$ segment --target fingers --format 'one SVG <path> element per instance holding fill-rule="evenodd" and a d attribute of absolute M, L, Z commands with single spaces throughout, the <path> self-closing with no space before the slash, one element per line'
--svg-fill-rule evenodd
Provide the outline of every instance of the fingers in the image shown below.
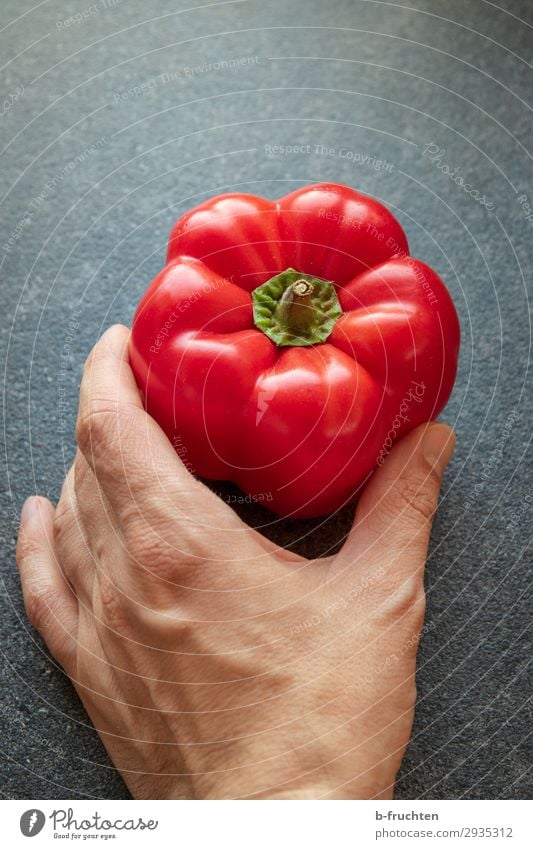
<path fill-rule="evenodd" d="M 87 462 L 94 472 L 119 520 L 125 520 L 137 512 L 148 524 L 159 522 L 164 514 L 174 513 L 181 508 L 184 514 L 198 518 L 205 514 L 219 526 L 242 527 L 242 523 L 233 511 L 191 475 L 180 460 L 170 442 L 154 420 L 144 411 L 140 395 L 128 361 L 127 347 L 129 336 L 127 328 L 117 325 L 108 330 L 95 346 L 86 364 L 80 389 L 80 401 L 77 428 L 77 441 Z"/>
<path fill-rule="evenodd" d="M 401 440 L 393 449 L 382 466 L 374 474 L 362 494 L 358 504 L 353 528 L 341 554 L 344 563 L 357 560 L 370 570 L 393 561 L 395 570 L 407 575 L 419 571 L 420 582 L 427 553 L 430 534 L 444 470 L 454 450 L 455 438 L 453 431 L 446 424 L 430 423 L 417 428 Z"/>
<path fill-rule="evenodd" d="M 17 543 L 16 558 L 21 580 L 25 607 L 31 624 L 37 629 L 45 641 L 51 653 L 68 672 L 72 667 L 76 646 L 78 615 L 77 601 L 57 562 L 53 548 L 53 523 L 55 511 L 51 503 L 45 499 L 32 497 L 25 502 L 21 515 L 21 524 Z"/>
<path fill-rule="evenodd" d="M 77 440 L 86 460 L 101 481 L 105 483 L 115 480 L 115 487 L 121 485 L 129 473 L 134 484 L 142 465 L 135 449 L 140 449 L 143 441 L 142 434 L 151 422 L 143 409 L 141 398 L 128 362 L 127 349 L 129 334 L 127 328 L 117 325 L 110 328 L 96 344 L 85 364 L 81 385 L 77 427 Z M 167 460 L 174 459 L 164 443 L 162 448 Z"/>
<path fill-rule="evenodd" d="M 109 524 L 102 502 L 101 494 L 93 473 L 89 468 L 82 454 L 79 450 L 63 484 L 53 523 L 53 537 L 55 554 L 68 581 L 74 589 L 80 604 L 89 604 L 92 597 L 94 580 L 100 557 L 104 548 L 108 548 L 105 537 Z"/>

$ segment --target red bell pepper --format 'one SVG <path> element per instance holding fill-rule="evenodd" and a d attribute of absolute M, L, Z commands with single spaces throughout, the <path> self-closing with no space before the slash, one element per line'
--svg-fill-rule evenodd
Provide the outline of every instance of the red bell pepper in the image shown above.
<path fill-rule="evenodd" d="M 442 280 L 431 268 L 410 256 L 404 231 L 389 211 L 377 201 L 341 184 L 320 184 L 300 189 L 274 202 L 247 194 L 228 194 L 208 200 L 179 219 L 171 232 L 166 265 L 145 293 L 134 317 L 129 359 L 149 413 L 158 421 L 188 468 L 203 478 L 235 481 L 248 496 L 283 516 L 310 517 L 330 513 L 349 501 L 403 433 L 439 414 L 449 397 L 455 378 L 459 345 L 459 325 L 454 305 Z"/>

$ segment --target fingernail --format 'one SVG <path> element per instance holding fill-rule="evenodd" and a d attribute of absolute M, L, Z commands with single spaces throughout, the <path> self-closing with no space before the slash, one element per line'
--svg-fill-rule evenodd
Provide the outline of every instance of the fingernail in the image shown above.
<path fill-rule="evenodd" d="M 31 497 L 27 498 L 22 507 L 20 519 L 21 526 L 30 522 L 31 522 L 38 513 L 37 501 L 34 496 L 29 496 Z"/>
<path fill-rule="evenodd" d="M 444 424 L 437 423 L 431 425 L 424 434 L 422 442 L 422 451 L 425 458 L 440 474 L 444 471 L 454 451 L 456 439 L 454 431 L 448 426 Z"/>

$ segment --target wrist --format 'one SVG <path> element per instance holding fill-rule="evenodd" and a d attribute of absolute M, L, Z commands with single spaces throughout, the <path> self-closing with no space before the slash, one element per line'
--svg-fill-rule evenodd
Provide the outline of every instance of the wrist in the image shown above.
<path fill-rule="evenodd" d="M 313 769 L 307 776 L 304 769 L 295 767 L 282 775 L 275 765 L 270 764 L 264 768 L 233 768 L 220 773 L 209 773 L 193 777 L 193 783 L 195 798 L 206 799 L 291 800 L 340 800 L 393 799 L 394 782 L 354 779 L 343 771 L 335 772 L 328 766 Z"/>
<path fill-rule="evenodd" d="M 340 724 L 334 715 L 334 729 L 323 723 L 323 715 L 310 722 L 291 727 L 291 732 L 250 735 L 237 739 L 228 733 L 226 741 L 205 746 L 191 745 L 182 750 L 185 770 L 190 780 L 194 799 L 228 799 L 317 800 L 392 799 L 396 773 L 399 767 L 400 758 L 382 757 L 382 746 L 354 745 L 353 728 L 346 722 Z"/>

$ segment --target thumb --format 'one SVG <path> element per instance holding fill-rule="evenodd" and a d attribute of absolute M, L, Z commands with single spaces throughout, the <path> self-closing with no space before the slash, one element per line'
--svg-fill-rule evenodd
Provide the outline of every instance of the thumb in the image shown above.
<path fill-rule="evenodd" d="M 434 513 L 436 509 L 443 472 L 453 453 L 455 445 L 454 431 L 445 424 L 429 423 L 416 428 L 395 446 L 383 464 L 374 474 L 360 497 L 352 530 L 342 551 L 343 557 L 365 563 L 370 567 L 377 562 L 389 563 L 393 558 L 397 569 L 402 564 L 409 573 L 425 564 Z"/>

